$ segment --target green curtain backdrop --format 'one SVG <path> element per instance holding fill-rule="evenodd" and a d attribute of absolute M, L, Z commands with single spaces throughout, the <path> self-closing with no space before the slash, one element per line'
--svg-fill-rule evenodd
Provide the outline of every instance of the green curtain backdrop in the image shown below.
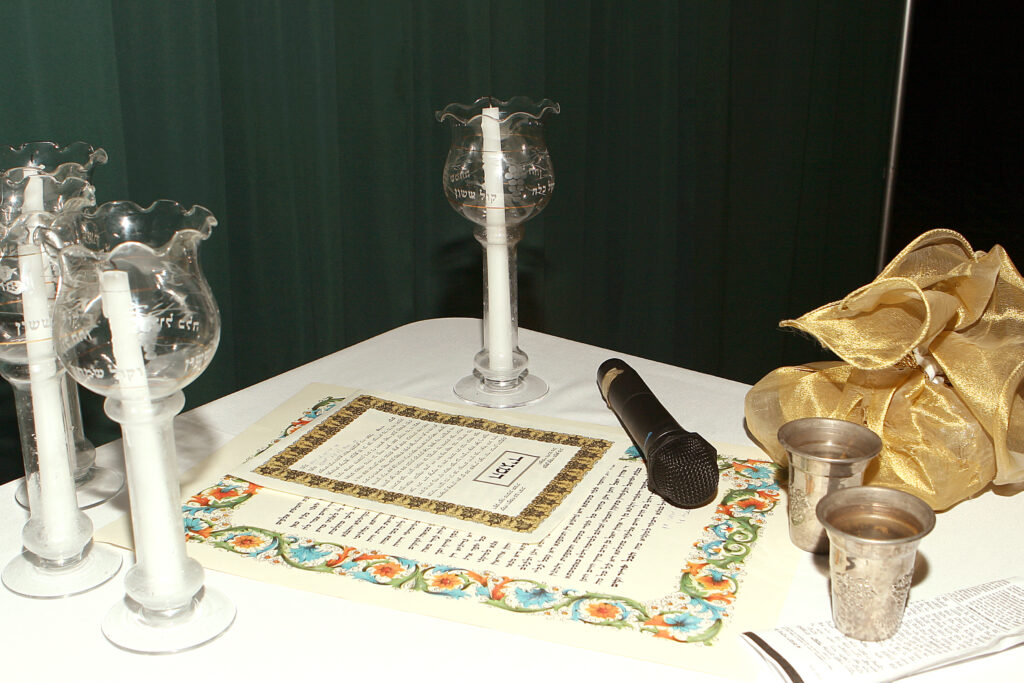
<path fill-rule="evenodd" d="M 94 175 L 99 201 L 130 199 L 144 205 L 161 197 L 209 207 L 221 222 L 200 253 L 224 317 L 223 340 L 212 366 L 185 394 L 192 407 L 402 324 L 427 317 L 481 314 L 481 258 L 468 224 L 446 205 L 439 180 L 451 133 L 432 113 L 452 101 L 469 102 L 483 95 L 549 97 L 562 104 L 562 113 L 548 120 L 548 141 L 556 171 L 556 191 L 545 213 L 530 223 L 520 250 L 520 314 L 522 326 L 751 383 L 778 365 L 823 357 L 811 342 L 778 329 L 777 323 L 841 296 L 874 277 L 901 12 L 900 3 L 854 0 L 754 2 L 619 2 L 608 0 L 428 1 L 78 0 L 74 2 L 7 0 L 3 3 L 5 62 L 0 90 L 0 143 L 83 140 L 107 149 L 111 161 Z M 20 468 L 13 410 L 6 385 L 0 388 L 4 459 Z M 99 444 L 114 436 L 95 399 L 88 399 L 87 429 Z"/>

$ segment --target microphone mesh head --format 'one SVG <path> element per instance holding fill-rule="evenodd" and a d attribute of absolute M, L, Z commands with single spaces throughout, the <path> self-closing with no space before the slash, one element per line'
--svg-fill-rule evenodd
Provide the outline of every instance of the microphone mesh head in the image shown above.
<path fill-rule="evenodd" d="M 701 507 L 711 502 L 717 495 L 719 476 L 716 449 L 696 433 L 683 433 L 666 440 L 647 455 L 648 488 L 674 506 L 685 508 Z"/>

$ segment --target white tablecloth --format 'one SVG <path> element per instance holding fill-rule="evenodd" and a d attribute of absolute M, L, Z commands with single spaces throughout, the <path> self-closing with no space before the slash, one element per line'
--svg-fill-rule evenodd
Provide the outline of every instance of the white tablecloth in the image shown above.
<path fill-rule="evenodd" d="M 61 600 L 30 600 L 0 588 L 0 680 L 70 681 L 187 680 L 266 680 L 273 676 L 311 680 L 449 680 L 453 681 L 642 680 L 712 681 L 720 679 L 679 669 L 263 583 L 210 571 L 206 583 L 228 594 L 238 607 L 236 622 L 222 637 L 200 648 L 183 653 L 153 657 L 124 652 L 105 641 L 98 624 L 111 605 L 123 597 L 123 570 L 116 578 L 88 593 Z M 452 384 L 471 370 L 471 361 L 480 344 L 480 320 L 438 319 L 412 323 L 178 416 L 175 427 L 181 471 L 200 461 L 311 381 L 453 402 Z M 530 356 L 530 369 L 553 387 L 545 399 L 517 411 L 609 425 L 617 423 L 599 396 L 595 381 L 596 366 L 616 355 L 633 365 L 683 425 L 713 441 L 749 443 L 743 427 L 743 401 L 746 385 L 522 329 L 519 344 Z M 1016 522 L 1024 508 L 1024 496 L 1011 497 L 990 491 L 939 515 L 936 530 L 921 543 L 920 553 L 927 570 L 911 591 L 914 600 L 994 579 L 1024 572 L 1024 546 Z M 826 560 L 808 555 L 803 557 L 779 623 L 829 620 Z M 1018 680 L 1024 667 L 1024 647 L 920 676 L 917 681 Z M 0 563 L 20 552 L 20 532 L 27 515 L 13 500 L 16 481 L 0 487 Z M 98 528 L 123 513 L 127 502 L 124 496 L 88 512 Z M 123 467 L 119 441 L 97 449 L 100 464 Z M 777 681 L 775 673 L 763 666 L 758 680 Z"/>

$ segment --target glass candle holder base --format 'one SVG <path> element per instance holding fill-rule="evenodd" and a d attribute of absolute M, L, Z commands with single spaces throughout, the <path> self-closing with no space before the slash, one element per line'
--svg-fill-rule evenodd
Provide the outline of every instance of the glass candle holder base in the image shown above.
<path fill-rule="evenodd" d="M 76 481 L 75 485 L 78 507 L 83 510 L 91 508 L 110 500 L 124 488 L 124 476 L 115 470 L 102 467 L 93 467 L 83 479 Z M 26 484 L 23 479 L 15 493 L 15 500 L 20 507 L 29 510 L 29 503 Z"/>
<path fill-rule="evenodd" d="M 528 374 L 506 387 L 496 383 L 485 381 L 482 376 L 475 372 L 458 381 L 454 387 L 454 393 L 460 398 L 470 403 L 483 406 L 497 408 L 505 408 L 522 406 L 536 401 L 544 397 L 548 392 L 548 385 L 541 379 L 532 374 Z"/>
<path fill-rule="evenodd" d="M 24 551 L 10 561 L 4 569 L 2 575 L 3 584 L 13 592 L 26 597 L 37 598 L 61 598 L 85 592 L 101 585 L 117 574 L 122 564 L 121 555 L 112 549 L 101 546 L 92 545 L 80 561 L 70 566 L 54 568 L 41 566 L 31 560 L 28 552 Z"/>
<path fill-rule="evenodd" d="M 173 615 L 147 614 L 140 604 L 127 597 L 113 606 L 102 622 L 102 632 L 111 643 L 127 651 L 145 654 L 169 654 L 195 648 L 214 640 L 230 627 L 236 616 L 235 606 L 223 593 L 205 586 L 194 599 L 190 609 Z"/>

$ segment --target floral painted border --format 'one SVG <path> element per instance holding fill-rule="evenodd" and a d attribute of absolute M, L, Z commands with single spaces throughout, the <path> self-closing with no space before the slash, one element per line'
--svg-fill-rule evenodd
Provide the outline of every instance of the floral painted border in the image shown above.
<path fill-rule="evenodd" d="M 644 602 L 620 596 L 545 584 L 536 580 L 418 562 L 414 560 L 251 526 L 233 526 L 232 512 L 261 491 L 261 486 L 230 476 L 191 497 L 183 507 L 186 540 L 206 544 L 248 558 L 308 571 L 343 575 L 372 584 L 477 602 L 510 612 L 542 614 L 554 618 L 645 633 L 671 641 L 710 644 L 732 612 L 746 561 L 771 513 L 779 503 L 778 467 L 770 462 L 751 459 L 733 459 L 719 455 L 719 469 L 726 492 L 696 543 L 675 590 L 662 598 Z M 276 442 L 333 408 L 341 399 L 327 397 L 290 424 L 273 442 Z"/>

